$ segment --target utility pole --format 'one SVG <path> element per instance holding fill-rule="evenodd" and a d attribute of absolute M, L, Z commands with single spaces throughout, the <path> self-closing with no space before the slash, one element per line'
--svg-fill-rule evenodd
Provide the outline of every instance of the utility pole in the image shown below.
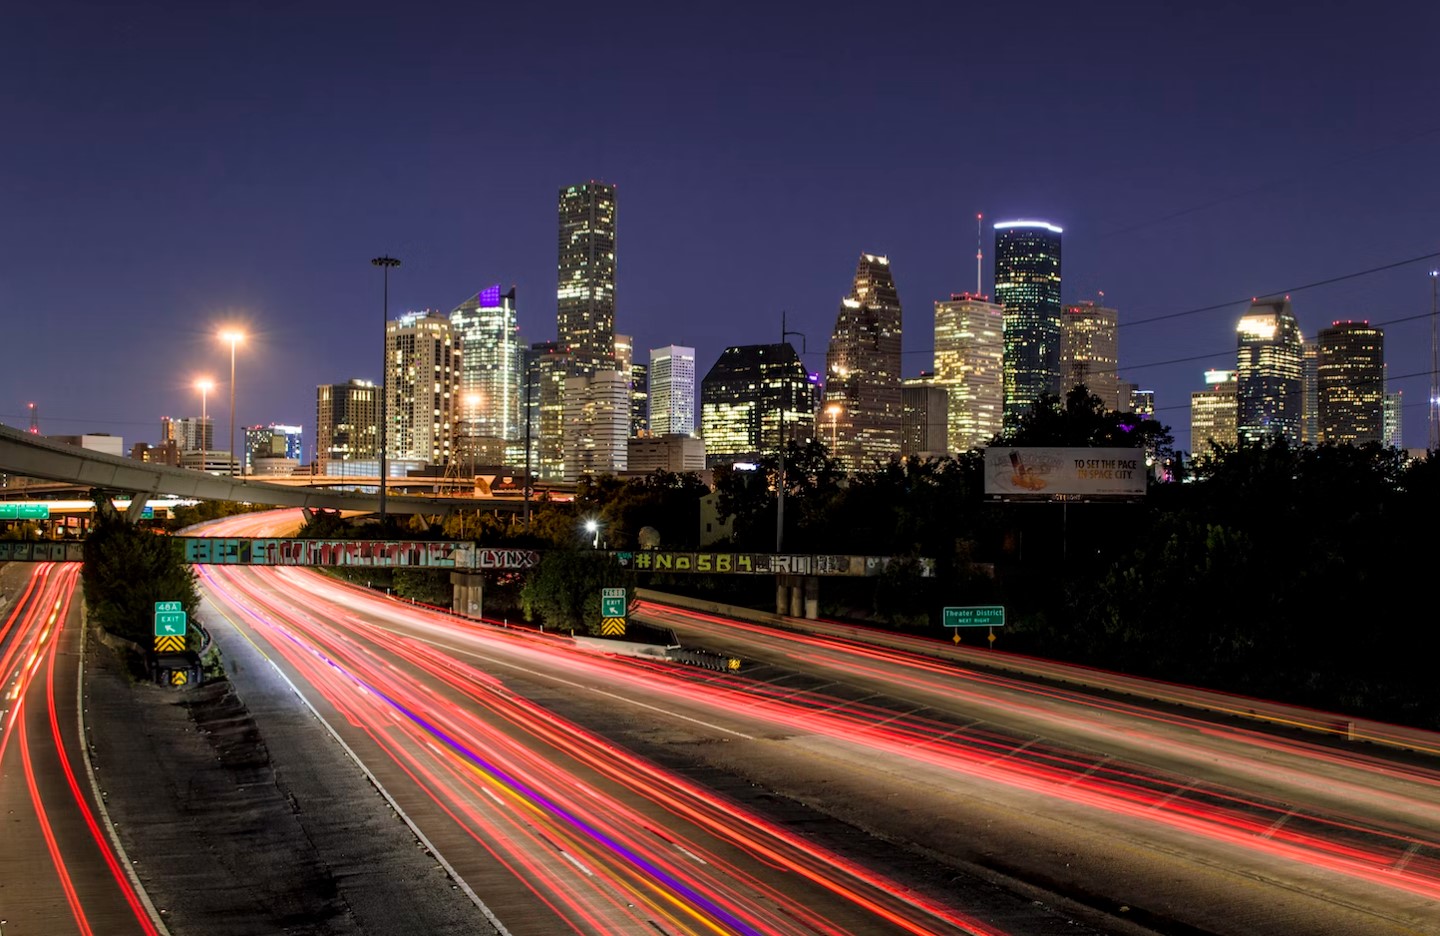
<path fill-rule="evenodd" d="M 1440 270 L 1433 270 L 1429 273 L 1432 281 L 1431 342 L 1431 377 L 1428 414 L 1429 418 L 1429 433 L 1427 449 L 1432 452 L 1440 450 L 1440 317 L 1436 314 L 1440 307 L 1437 303 L 1437 287 L 1440 287 Z"/>
<path fill-rule="evenodd" d="M 380 400 L 379 463 L 379 519 L 382 531 L 386 525 L 387 450 L 388 360 L 388 276 L 390 269 L 401 266 L 400 260 L 387 256 L 382 256 L 372 259 L 372 265 L 382 268 L 382 350 L 382 391 Z"/>

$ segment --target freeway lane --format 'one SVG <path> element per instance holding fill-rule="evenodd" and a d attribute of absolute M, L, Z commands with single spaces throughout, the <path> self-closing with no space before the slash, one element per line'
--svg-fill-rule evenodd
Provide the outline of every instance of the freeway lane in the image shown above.
<path fill-rule="evenodd" d="M 159 932 L 148 907 L 106 831 L 81 748 L 77 708 L 81 618 L 77 596 L 79 564 L 5 565 L 0 571 L 16 598 L 0 629 L 0 801 L 5 827 L 0 837 L 0 930 L 7 934 L 155 934 Z"/>
<path fill-rule="evenodd" d="M 994 933 L 1000 932 L 933 898 L 908 890 L 598 738 L 509 690 L 501 681 L 424 642 L 376 625 L 376 620 L 404 616 L 422 628 L 453 626 L 449 619 L 408 609 L 304 571 L 212 568 L 203 572 L 204 589 L 218 612 L 278 664 L 508 932 Z M 489 643 L 515 644 L 531 665 L 555 654 L 558 640 L 487 632 Z M 595 658 L 567 651 L 563 655 L 583 664 Z"/>

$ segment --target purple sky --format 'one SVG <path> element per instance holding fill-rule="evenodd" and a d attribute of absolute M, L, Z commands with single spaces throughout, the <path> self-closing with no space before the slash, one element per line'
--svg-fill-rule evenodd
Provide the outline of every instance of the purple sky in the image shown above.
<path fill-rule="evenodd" d="M 298 422 L 313 432 L 316 383 L 379 375 L 380 280 L 368 259 L 386 251 L 405 262 L 392 278 L 392 309 L 452 306 L 488 283 L 516 284 L 525 341 L 555 337 L 556 188 L 593 177 L 619 185 L 618 326 L 640 349 L 694 344 L 702 374 L 725 345 L 778 341 L 782 308 L 807 338 L 815 371 L 860 251 L 888 254 L 905 309 L 906 374 L 929 367 L 934 300 L 974 287 L 975 215 L 1044 217 L 1065 227 L 1063 291 L 1067 302 L 1104 292 L 1123 322 L 1263 293 L 1440 250 L 1440 4 L 1270 4 L 1297 12 L 1257 12 L 1245 4 L 966 4 L 816 4 L 811 12 L 784 12 L 779 4 L 564 4 L 55 3 L 10 4 L 0 36 L 0 312 L 8 352 L 0 369 L 0 422 L 24 426 L 26 401 L 37 401 L 45 433 L 109 432 L 154 441 L 160 416 L 198 414 L 195 376 L 228 377 L 228 354 L 213 334 L 232 321 L 255 334 L 239 359 L 239 423 Z M 1188 397 L 1207 366 L 1233 366 L 1236 307 L 1121 331 L 1124 375 L 1152 389 L 1182 448 L 1188 445 Z M 1429 311 L 1431 262 L 1294 295 L 1305 335 L 1339 317 L 1385 321 Z M 1387 328 L 1387 362 L 1405 396 L 1405 443 L 1424 445 L 1430 323 L 1420 320 Z M 1211 352 L 1214 360 L 1145 368 L 1140 365 Z M 224 389 L 210 412 L 224 426 Z"/>

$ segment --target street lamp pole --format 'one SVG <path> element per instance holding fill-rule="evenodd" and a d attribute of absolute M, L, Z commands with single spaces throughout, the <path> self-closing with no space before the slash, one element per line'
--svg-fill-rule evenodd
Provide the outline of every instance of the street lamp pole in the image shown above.
<path fill-rule="evenodd" d="M 201 455 L 200 470 L 206 472 L 207 450 L 206 432 L 208 425 L 208 418 L 207 395 L 213 384 L 209 379 L 202 378 L 195 383 L 202 396 L 202 415 L 199 430 Z"/>
<path fill-rule="evenodd" d="M 221 340 L 230 343 L 231 359 L 230 389 L 229 464 L 227 474 L 233 478 L 235 474 L 236 453 L 235 446 L 236 356 L 237 344 L 244 340 L 243 333 L 228 329 L 220 334 Z"/>
<path fill-rule="evenodd" d="M 372 265 L 382 268 L 382 348 L 386 348 L 382 357 L 382 392 L 380 400 L 379 469 L 379 520 L 383 531 L 386 518 L 387 447 L 388 362 L 388 339 L 386 330 L 388 326 L 388 276 L 390 269 L 401 266 L 400 260 L 387 256 L 383 256 L 372 259 Z"/>

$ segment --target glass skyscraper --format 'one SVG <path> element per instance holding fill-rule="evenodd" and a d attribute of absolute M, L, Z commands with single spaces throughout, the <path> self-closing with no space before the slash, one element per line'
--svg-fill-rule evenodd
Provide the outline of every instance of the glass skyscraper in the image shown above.
<path fill-rule="evenodd" d="M 380 389 L 374 382 L 352 378 L 346 383 L 317 386 L 317 408 L 315 456 L 321 474 L 344 475 L 347 462 L 362 461 L 374 466 L 371 470 L 378 476 L 378 421 Z"/>
<path fill-rule="evenodd" d="M 1004 427 L 1012 430 L 1043 393 L 1061 394 L 1061 228 L 1045 221 L 1021 220 L 995 223 L 995 301 L 1004 307 Z"/>
<path fill-rule="evenodd" d="M 847 471 L 883 464 L 900 455 L 903 412 L 901 388 L 901 336 L 902 312 L 888 257 L 861 254 L 850 294 L 842 300 L 828 349 L 825 395 L 826 408 L 839 407 L 835 417 L 837 442 L 834 455 Z"/>
<path fill-rule="evenodd" d="M 1360 444 L 1385 441 L 1384 409 L 1385 383 L 1383 329 L 1363 321 L 1338 321 L 1318 332 L 1319 356 L 1317 370 L 1319 437 L 1322 442 L 1340 444 Z"/>
<path fill-rule="evenodd" d="M 1237 440 L 1236 427 L 1237 386 L 1234 371 L 1214 369 L 1205 371 L 1206 390 L 1191 393 L 1191 452 L 1197 454 L 1211 454 L 1215 446 L 1234 446 Z"/>
<path fill-rule="evenodd" d="M 1288 298 L 1256 299 L 1238 324 L 1237 381 L 1237 436 L 1242 441 L 1257 441 L 1279 435 L 1295 447 L 1302 439 L 1303 395 L 1302 338 Z"/>
<path fill-rule="evenodd" d="M 677 346 L 651 349 L 648 376 L 648 426 L 651 433 L 657 436 L 672 434 L 693 435 L 695 431 L 695 352 L 693 348 Z"/>
<path fill-rule="evenodd" d="M 613 185 L 593 181 L 561 188 L 558 201 L 559 230 L 558 241 L 557 325 L 559 344 L 570 351 L 573 373 L 582 374 L 615 369 L 616 190 Z"/>
<path fill-rule="evenodd" d="M 947 450 L 951 455 L 985 445 L 1001 431 L 1003 406 L 1004 315 L 1002 307 L 983 296 L 963 293 L 952 295 L 949 301 L 935 301 L 934 383 L 947 390 Z"/>
<path fill-rule="evenodd" d="M 1084 301 L 1064 308 L 1061 319 L 1061 384 L 1059 390 L 1062 397 L 1077 385 L 1085 385 L 1090 393 L 1100 398 L 1108 409 L 1114 407 L 1118 392 L 1118 314 L 1115 309 L 1102 306 L 1093 301 Z"/>
<path fill-rule="evenodd" d="M 701 382 L 701 423 L 708 467 L 737 462 L 753 462 L 779 451 L 782 440 L 803 443 L 816 437 L 817 386 L 791 344 L 790 343 L 727 347 Z"/>
<path fill-rule="evenodd" d="M 514 288 L 502 294 L 500 285 L 492 285 L 464 301 L 450 313 L 451 327 L 459 346 L 461 362 L 457 382 L 457 440 L 463 447 L 465 456 L 484 466 L 514 463 L 517 454 L 523 459 L 521 444 L 524 377 L 522 347 L 519 340 Z"/>
<path fill-rule="evenodd" d="M 434 465 L 448 465 L 454 450 L 456 404 L 455 383 L 460 365 L 460 356 L 448 318 L 437 311 L 406 313 L 386 325 L 386 360 L 388 387 L 386 443 L 389 457 L 399 460 L 413 460 Z"/>

